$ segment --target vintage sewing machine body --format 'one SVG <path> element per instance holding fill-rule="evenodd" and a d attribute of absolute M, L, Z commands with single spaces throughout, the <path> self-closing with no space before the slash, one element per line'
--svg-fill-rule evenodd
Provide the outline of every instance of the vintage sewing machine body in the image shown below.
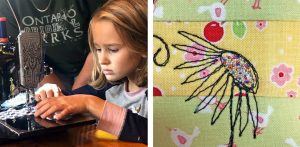
<path fill-rule="evenodd" d="M 39 118 L 33 116 L 34 111 L 34 107 L 36 103 L 33 97 L 35 89 L 43 76 L 47 75 L 52 70 L 44 64 L 44 56 L 45 52 L 42 46 L 43 42 L 41 33 L 37 33 L 21 32 L 17 39 L 9 39 L 9 42 L 4 43 L 0 43 L 0 91 L 1 95 L 0 120 L 0 144 L 9 141 L 15 141 L 13 140 L 39 135 L 45 133 L 49 133 L 53 131 L 81 125 L 93 124 L 97 121 L 91 116 L 86 114 L 82 115 L 76 115 L 69 119 L 57 122 L 56 120 L 47 120 Z M 7 105 L 7 102 L 13 103 L 20 102 L 20 100 L 24 101 L 15 106 Z"/>
<path fill-rule="evenodd" d="M 16 79 L 16 77 L 14 77 L 18 75 L 14 75 L 16 69 L 15 68 L 16 57 L 15 56 L 16 45 L 14 40 L 12 39 L 10 39 L 10 41 L 6 43 L 1 43 L 0 41 L 0 100 L 5 100 L 5 98 L 9 97 L 10 93 L 10 85 L 14 86 L 14 80 L 12 79 Z"/>

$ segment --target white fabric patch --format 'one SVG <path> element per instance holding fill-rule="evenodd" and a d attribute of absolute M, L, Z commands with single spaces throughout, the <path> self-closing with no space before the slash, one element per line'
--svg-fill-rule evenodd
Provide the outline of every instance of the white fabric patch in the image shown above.
<path fill-rule="evenodd" d="M 40 94 L 41 91 L 47 91 L 45 92 L 49 91 L 53 91 L 54 95 L 54 97 L 58 97 L 59 96 L 59 92 L 61 92 L 61 89 L 55 84 L 47 83 L 45 84 L 36 91 L 35 94 Z"/>
<path fill-rule="evenodd" d="M 5 101 L 5 102 L 1 104 L 2 107 L 9 108 L 15 107 L 19 105 L 27 103 L 26 102 L 26 93 L 19 93 L 19 94 L 15 96 L 15 97 Z M 33 97 L 31 94 L 30 97 Z"/>

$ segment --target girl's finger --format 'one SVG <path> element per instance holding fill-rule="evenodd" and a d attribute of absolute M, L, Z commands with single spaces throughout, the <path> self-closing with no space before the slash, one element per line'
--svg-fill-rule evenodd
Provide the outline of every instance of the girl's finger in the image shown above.
<path fill-rule="evenodd" d="M 40 94 L 42 102 L 46 97 L 47 99 L 47 96 L 46 91 L 42 90 L 40 91 L 38 91 L 40 92 L 36 94 Z"/>
<path fill-rule="evenodd" d="M 34 97 L 37 102 L 41 101 L 42 100 L 40 94 L 35 94 L 35 96 Z"/>
<path fill-rule="evenodd" d="M 48 109 L 42 114 L 41 113 L 41 118 L 43 118 L 43 119 L 54 114 L 55 117 L 55 114 L 54 113 L 58 111 L 59 111 L 57 106 L 53 105 Z"/>
<path fill-rule="evenodd" d="M 46 98 L 53 97 L 54 97 L 54 93 L 53 90 L 47 90 L 46 93 L 47 97 L 46 95 Z"/>
<path fill-rule="evenodd" d="M 35 108 L 38 110 L 39 109 L 46 104 L 49 103 L 50 100 L 49 99 L 45 99 L 36 104 Z"/>
<path fill-rule="evenodd" d="M 71 114 L 70 109 L 63 109 L 62 111 L 55 115 L 54 116 L 55 119 L 57 120 L 61 120 L 62 119 L 67 115 Z"/>
<path fill-rule="evenodd" d="M 42 106 L 39 108 L 35 108 L 37 109 L 35 113 L 33 114 L 37 117 L 38 116 L 40 116 L 47 111 L 50 107 L 50 105 L 48 104 L 46 104 Z M 43 101 L 42 100 L 42 102 L 43 102 Z"/>

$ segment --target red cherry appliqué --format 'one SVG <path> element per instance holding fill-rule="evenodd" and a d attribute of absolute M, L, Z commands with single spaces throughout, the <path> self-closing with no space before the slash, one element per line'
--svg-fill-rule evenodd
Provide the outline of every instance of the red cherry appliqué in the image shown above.
<path fill-rule="evenodd" d="M 222 38 L 224 34 L 224 28 L 220 25 L 221 24 L 215 21 L 211 21 L 213 22 L 210 22 L 205 26 L 204 31 L 204 35 L 207 40 L 211 42 L 216 42 L 222 39 Z"/>
<path fill-rule="evenodd" d="M 162 92 L 159 88 L 155 87 L 153 87 L 153 96 L 162 96 Z"/>

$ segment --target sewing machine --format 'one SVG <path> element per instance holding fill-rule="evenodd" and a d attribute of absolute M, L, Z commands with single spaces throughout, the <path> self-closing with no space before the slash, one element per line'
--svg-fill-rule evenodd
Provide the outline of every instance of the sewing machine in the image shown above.
<path fill-rule="evenodd" d="M 17 73 L 16 70 L 15 66 L 16 58 L 16 53 L 15 55 L 17 45 L 16 44 L 17 41 L 15 39 L 8 37 L 6 29 L 6 23 L 7 19 L 4 17 L 0 17 L 0 101 L 3 101 L 10 97 L 10 85 L 12 86 L 11 88 L 14 88 L 14 84 L 12 84 L 16 82 L 12 79 L 17 79 L 16 77 L 17 75 L 13 73 Z"/>
<path fill-rule="evenodd" d="M 8 39 L 8 41 L 0 42 L 0 82 L 1 101 L 0 114 L 0 144 L 9 141 L 17 140 L 23 138 L 30 137 L 63 129 L 76 126 L 89 124 L 93 124 L 97 121 L 90 115 L 85 114 L 72 116 L 70 119 L 59 121 L 42 119 L 33 116 L 35 110 L 34 107 L 36 103 L 34 99 L 34 92 L 38 85 L 38 84 L 43 77 L 52 72 L 51 68 L 50 68 L 44 64 L 44 58 L 45 52 L 43 48 L 42 34 L 30 32 L 21 32 L 16 40 L 14 39 Z"/>
<path fill-rule="evenodd" d="M 15 56 L 14 52 L 15 48 L 15 44 L 13 42 L 10 42 L 6 43 L 0 43 L 0 100 L 5 100 L 5 98 L 9 97 L 10 90 L 9 87 L 10 83 L 13 83 L 13 75 L 15 68 L 14 62 Z"/>

